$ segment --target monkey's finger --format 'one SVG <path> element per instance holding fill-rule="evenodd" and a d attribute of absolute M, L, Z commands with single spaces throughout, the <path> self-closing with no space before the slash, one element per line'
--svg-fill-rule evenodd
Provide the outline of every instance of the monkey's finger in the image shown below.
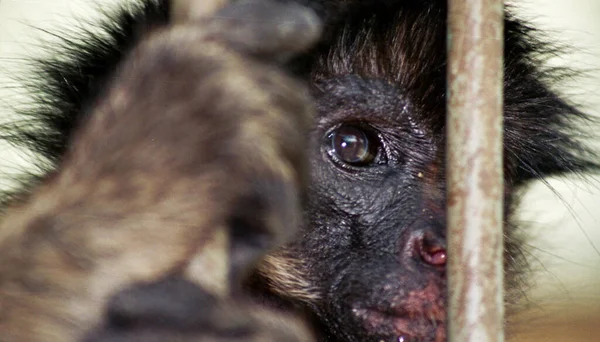
<path fill-rule="evenodd" d="M 243 0 L 226 7 L 216 13 L 212 19 L 215 24 L 219 26 L 218 34 L 238 51 L 274 61 L 283 62 L 301 52 L 305 51 L 315 44 L 320 37 L 322 29 L 322 22 L 313 10 L 295 3 L 282 3 L 270 0 Z"/>
<path fill-rule="evenodd" d="M 187 21 L 194 20 L 212 15 L 217 11 L 225 6 L 228 0 L 173 0 L 171 4 L 171 22 L 178 23 L 183 23 Z"/>
<path fill-rule="evenodd" d="M 269 311 L 247 302 L 214 297 L 196 284 L 176 276 L 170 276 L 150 283 L 136 283 L 118 292 L 109 300 L 103 322 L 88 333 L 82 342 L 161 342 L 166 341 L 189 342 L 231 342 L 235 341 L 262 342 L 270 341 L 289 342 L 314 341 L 314 338 L 302 321 L 296 317 L 278 312 Z"/>

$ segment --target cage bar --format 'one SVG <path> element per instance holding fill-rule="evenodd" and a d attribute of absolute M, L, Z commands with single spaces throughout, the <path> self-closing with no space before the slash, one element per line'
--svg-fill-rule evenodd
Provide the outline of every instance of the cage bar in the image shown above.
<path fill-rule="evenodd" d="M 503 341 L 503 215 L 502 111 L 503 107 L 503 45 L 504 9 L 502 0 L 449 0 L 448 25 L 447 152 L 448 256 L 448 330 L 449 342 L 474 342 Z"/>

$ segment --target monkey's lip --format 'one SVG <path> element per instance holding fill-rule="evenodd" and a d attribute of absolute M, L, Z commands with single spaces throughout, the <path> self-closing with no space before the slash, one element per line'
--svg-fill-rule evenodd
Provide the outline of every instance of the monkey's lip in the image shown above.
<path fill-rule="evenodd" d="M 373 332 L 380 333 L 393 334 L 408 341 L 412 340 L 435 341 L 445 341 L 446 332 L 445 327 L 445 317 L 426 312 L 413 312 L 402 309 L 359 308 L 353 308 L 353 314 L 362 321 L 366 329 Z"/>

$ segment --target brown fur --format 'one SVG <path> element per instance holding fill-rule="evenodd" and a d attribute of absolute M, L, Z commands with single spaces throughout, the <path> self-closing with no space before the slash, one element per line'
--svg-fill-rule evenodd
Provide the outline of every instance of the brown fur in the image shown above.
<path fill-rule="evenodd" d="M 239 201 L 259 202 L 259 209 L 252 218 L 266 227 L 270 246 L 281 243 L 295 232 L 299 208 L 297 189 L 304 181 L 303 151 L 293 148 L 303 142 L 311 114 L 307 92 L 301 85 L 285 76 L 274 67 L 244 58 L 221 39 L 218 33 L 222 25 L 208 21 L 194 29 L 180 26 L 154 33 L 134 50 L 122 65 L 107 94 L 94 107 L 89 119 L 78 132 L 60 170 L 29 201 L 10 209 L 0 229 L 0 341 L 72 341 L 81 338 L 87 330 L 99 323 L 104 304 L 113 293 L 133 283 L 154 281 L 168 274 L 182 274 L 202 284 L 202 279 L 213 275 L 189 271 L 217 231 L 226 232 L 228 217 L 238 209 Z M 250 317 L 269 326 L 274 315 L 252 307 Z M 299 323 L 288 321 L 291 330 L 282 334 L 309 338 Z M 272 186 L 274 195 L 258 193 L 256 184 Z M 259 333 L 256 340 L 265 340 Z M 271 334 L 276 329 L 264 329 Z"/>

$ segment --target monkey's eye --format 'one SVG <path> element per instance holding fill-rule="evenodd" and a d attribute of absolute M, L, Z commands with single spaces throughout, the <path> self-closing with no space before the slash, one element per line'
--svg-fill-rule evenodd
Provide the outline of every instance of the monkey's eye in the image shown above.
<path fill-rule="evenodd" d="M 379 138 L 371 131 L 356 125 L 342 125 L 329 132 L 328 137 L 330 144 L 329 155 L 338 161 L 353 166 L 365 166 L 374 163 L 379 151 L 381 150 L 381 144 Z"/>

